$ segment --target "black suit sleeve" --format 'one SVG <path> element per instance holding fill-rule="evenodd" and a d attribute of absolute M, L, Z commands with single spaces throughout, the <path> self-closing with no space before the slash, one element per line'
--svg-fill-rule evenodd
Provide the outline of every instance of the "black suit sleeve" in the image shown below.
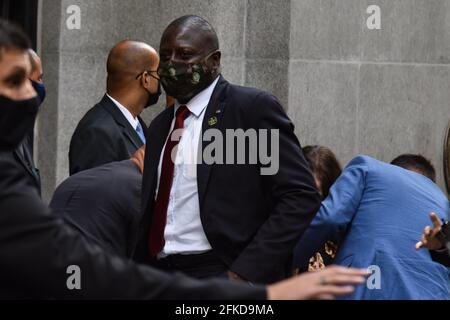
<path fill-rule="evenodd" d="M 256 282 L 263 282 L 275 278 L 271 275 L 283 273 L 279 268 L 284 268 L 282 261 L 290 261 L 294 247 L 312 220 L 320 206 L 320 198 L 308 165 L 302 153 L 300 144 L 294 133 L 294 127 L 276 98 L 268 94 L 264 93 L 259 95 L 254 104 L 254 108 L 248 110 L 249 114 L 245 117 L 255 120 L 253 127 L 257 129 L 269 129 L 268 134 L 270 138 L 270 129 L 279 129 L 279 169 L 275 174 L 262 177 L 264 184 L 270 191 L 272 196 L 275 200 L 274 208 L 269 217 L 259 230 L 253 239 L 231 266 L 231 270 L 246 279 Z M 277 153 L 272 144 L 272 153 Z"/>
<path fill-rule="evenodd" d="M 28 192 L 30 187 L 22 177 L 24 172 L 13 163 L 0 158 L 0 297 L 8 297 L 12 292 L 24 294 L 32 298 L 47 298 L 70 299 L 74 298 L 93 299 L 264 299 L 267 293 L 263 287 L 254 288 L 247 286 L 228 283 L 224 281 L 214 280 L 202 282 L 190 279 L 179 274 L 171 275 L 108 255 L 98 247 L 90 245 L 77 233 L 68 227 L 57 217 L 51 214 L 45 205 L 39 200 L 38 196 Z M 67 271 L 68 266 L 78 266 L 81 271 L 81 290 L 68 290 L 67 285 L 68 276 Z"/>
<path fill-rule="evenodd" d="M 105 129 L 100 127 L 90 127 L 75 133 L 70 146 L 69 156 L 70 168 L 70 174 L 72 175 L 78 172 L 100 166 L 111 162 L 123 160 L 118 158 L 117 154 L 120 149 L 119 142 L 123 138 L 114 136 L 113 132 L 109 132 Z"/>

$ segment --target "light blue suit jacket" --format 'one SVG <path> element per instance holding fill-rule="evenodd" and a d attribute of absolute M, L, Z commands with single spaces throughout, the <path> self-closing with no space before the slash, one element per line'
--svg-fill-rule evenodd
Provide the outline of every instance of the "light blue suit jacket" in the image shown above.
<path fill-rule="evenodd" d="M 340 241 L 340 247 L 335 261 L 337 265 L 365 268 L 378 265 L 380 272 L 380 278 L 375 273 L 369 279 L 369 284 L 358 286 L 352 295 L 345 297 L 347 299 L 450 299 L 450 269 L 432 261 L 428 250 L 415 251 L 415 244 L 421 237 L 424 227 L 431 224 L 429 217 L 429 212 L 435 212 L 442 218 L 448 219 L 450 208 L 449 201 L 436 184 L 422 175 L 393 166 L 366 156 L 360 156 L 352 160 L 331 189 L 329 197 L 325 200 L 310 227 L 301 239 L 295 250 L 294 266 L 302 265 L 328 240 Z"/>

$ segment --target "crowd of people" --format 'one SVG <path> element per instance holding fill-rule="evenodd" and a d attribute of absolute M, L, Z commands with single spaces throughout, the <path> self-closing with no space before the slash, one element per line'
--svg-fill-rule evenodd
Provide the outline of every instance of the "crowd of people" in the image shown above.
<path fill-rule="evenodd" d="M 173 20 L 162 33 L 159 51 L 142 42 L 125 39 L 114 46 L 107 57 L 106 95 L 80 120 L 71 140 L 69 158 L 71 176 L 57 188 L 48 208 L 40 198 L 40 177 L 33 160 L 33 132 L 35 119 L 46 95 L 41 61 L 20 29 L 0 20 L 0 262 L 0 298 L 14 298 L 213 299 L 450 299 L 449 228 L 450 202 L 436 183 L 434 164 L 421 155 L 403 153 L 389 164 L 367 156 L 357 156 L 343 169 L 333 151 L 324 146 L 301 146 L 292 123 L 277 98 L 265 91 L 231 84 L 221 75 L 221 54 L 217 35 L 213 27 L 201 17 L 190 15 Z M 199 160 L 204 151 L 214 149 L 214 155 L 223 151 L 220 147 L 210 148 L 218 140 L 204 139 L 211 132 L 220 134 L 227 146 L 237 138 L 228 134 L 230 130 L 237 132 L 248 130 L 276 132 L 276 146 L 260 135 L 255 142 L 247 139 L 231 156 L 232 160 L 243 150 L 244 160 L 208 163 Z M 268 164 L 260 156 L 255 163 L 248 161 L 259 147 L 277 153 L 278 169 L 274 174 L 262 175 L 260 169 Z M 140 116 L 145 109 L 158 103 L 163 88 L 167 96 L 166 109 L 148 126 Z M 68 267 L 74 265 L 83 270 L 82 290 L 69 290 L 66 283 Z M 367 285 L 367 277 L 379 276 L 378 286 Z M 378 276 L 367 270 L 380 270 Z"/>

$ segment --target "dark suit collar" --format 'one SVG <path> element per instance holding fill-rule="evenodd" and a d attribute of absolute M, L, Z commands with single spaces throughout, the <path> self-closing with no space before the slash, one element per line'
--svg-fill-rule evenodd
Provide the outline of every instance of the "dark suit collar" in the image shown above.
<path fill-rule="evenodd" d="M 34 162 L 32 156 L 24 146 L 24 143 L 28 143 L 27 138 L 28 140 L 28 136 L 14 151 L 14 155 L 17 160 L 26 170 L 33 178 L 39 186 L 39 177 L 37 172 L 35 168 L 34 167 Z"/>
<path fill-rule="evenodd" d="M 143 144 L 140 138 L 135 129 L 134 129 L 115 103 L 105 94 L 105 95 L 101 101 L 100 104 L 106 111 L 110 113 L 118 125 L 121 127 L 124 134 L 133 144 L 136 148 L 140 148 Z M 146 126 L 142 119 L 139 116 L 138 118 L 145 131 Z"/>
<path fill-rule="evenodd" d="M 27 171 L 34 176 L 34 171 L 33 173 L 27 162 L 26 157 L 25 151 L 23 147 L 23 146 L 22 142 L 14 151 L 14 154 L 16 158 Z"/>

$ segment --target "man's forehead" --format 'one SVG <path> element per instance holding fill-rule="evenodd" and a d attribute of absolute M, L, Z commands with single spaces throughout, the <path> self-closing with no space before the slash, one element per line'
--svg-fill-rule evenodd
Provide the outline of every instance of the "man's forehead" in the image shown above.
<path fill-rule="evenodd" d="M 31 70 L 31 64 L 27 52 L 18 50 L 14 50 L 2 49 L 0 57 L 0 74 L 3 76 L 19 68 L 24 69 L 28 74 Z"/>
<path fill-rule="evenodd" d="M 187 26 L 180 26 L 178 27 L 169 29 L 165 33 L 161 43 L 161 48 L 166 48 L 174 46 L 179 47 L 177 46 L 185 47 L 202 48 L 204 43 L 206 39 L 205 35 L 200 31 L 194 28 Z"/>

